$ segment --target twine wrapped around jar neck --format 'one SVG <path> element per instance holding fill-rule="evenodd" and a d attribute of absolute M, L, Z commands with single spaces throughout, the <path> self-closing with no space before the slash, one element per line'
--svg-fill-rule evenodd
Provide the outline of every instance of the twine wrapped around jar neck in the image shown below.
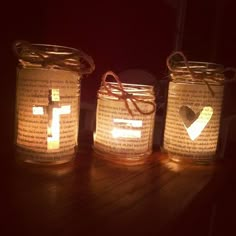
<path fill-rule="evenodd" d="M 182 52 L 178 51 L 171 53 L 170 55 L 167 59 L 167 66 L 169 70 L 171 73 L 173 80 L 178 81 L 204 82 L 208 88 L 213 98 L 215 95 L 213 89 L 211 88 L 211 84 L 214 83 L 221 85 L 224 83 L 224 73 L 223 75 L 224 70 L 223 66 L 216 64 L 213 63 L 197 62 L 188 61 L 186 57 Z M 171 63 L 176 55 L 178 55 L 184 60 L 182 61 L 181 61 L 176 62 L 181 64 L 181 66 L 176 66 L 176 67 Z M 175 76 L 175 74 L 178 74 L 179 76 Z"/>
<path fill-rule="evenodd" d="M 13 46 L 13 50 L 18 57 L 21 64 L 24 66 L 36 65 L 44 67 L 49 68 L 65 69 L 75 71 L 82 75 L 91 73 L 95 70 L 95 65 L 93 59 L 89 56 L 80 50 L 72 48 L 60 46 L 53 45 L 39 44 L 32 44 L 28 42 L 24 41 L 16 41 Z"/>
<path fill-rule="evenodd" d="M 134 95 L 129 93 L 126 91 L 125 90 L 119 78 L 114 72 L 110 71 L 107 71 L 102 77 L 102 84 L 107 92 L 108 95 L 116 97 L 119 100 L 123 100 L 127 109 L 127 110 L 132 117 L 133 115 L 133 113 L 129 105 L 128 101 L 130 101 L 134 106 L 137 111 L 141 114 L 145 115 L 149 115 L 155 112 L 156 107 L 155 103 L 150 101 L 145 101 L 144 99 L 136 98 L 138 97 Z M 142 103 L 149 104 L 153 107 L 152 108 L 151 110 L 147 112 L 142 110 L 138 105 L 138 102 Z M 106 80 L 108 76 L 111 76 L 116 80 L 117 84 L 117 85 L 112 84 L 106 81 Z M 132 84 L 132 88 L 137 89 L 141 88 Z M 117 91 L 119 91 L 119 94 L 111 91 L 115 89 Z"/>

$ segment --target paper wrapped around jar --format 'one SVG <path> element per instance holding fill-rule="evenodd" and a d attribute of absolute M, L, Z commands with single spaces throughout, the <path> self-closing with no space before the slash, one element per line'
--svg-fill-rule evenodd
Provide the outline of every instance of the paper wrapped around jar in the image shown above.
<path fill-rule="evenodd" d="M 169 84 L 168 95 L 168 99 L 165 124 L 163 148 L 167 151 L 171 159 L 175 161 L 202 163 L 208 163 L 212 161 L 216 155 L 220 126 L 220 122 L 224 90 L 224 70 L 223 66 L 214 63 L 202 62 L 188 61 L 182 52 L 176 52 L 167 59 L 167 65 L 171 73 L 171 80 Z M 184 59 L 181 61 L 173 61 L 173 56 L 179 55 Z"/>
<path fill-rule="evenodd" d="M 92 59 L 80 50 L 61 46 L 38 44 L 31 44 L 27 42 L 17 41 L 14 45 L 14 49 L 19 61 L 17 69 L 16 102 L 16 119 L 15 138 L 17 158 L 27 162 L 43 164 L 56 164 L 68 162 L 75 157 L 78 144 L 79 114 L 80 106 L 80 80 L 83 75 L 91 73 L 94 69 L 94 63 Z"/>
<path fill-rule="evenodd" d="M 140 164 L 144 163 L 148 158 L 152 151 L 154 124 L 156 107 L 153 86 L 147 85 L 131 84 L 121 83 L 117 75 L 110 71 L 109 71 L 103 75 L 101 86 L 98 92 L 96 119 L 96 130 L 94 134 L 94 149 L 96 154 L 103 158 L 116 163 L 131 165 Z M 107 82 L 106 79 L 110 76 L 116 80 L 116 82 Z"/>

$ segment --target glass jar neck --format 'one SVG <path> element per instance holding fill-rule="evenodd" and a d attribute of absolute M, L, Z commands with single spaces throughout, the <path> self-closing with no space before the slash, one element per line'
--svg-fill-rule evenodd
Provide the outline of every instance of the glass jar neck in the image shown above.
<path fill-rule="evenodd" d="M 90 74 L 95 68 L 94 64 L 93 59 L 80 50 L 75 49 L 73 48 L 55 45 L 39 44 L 31 44 L 27 42 L 19 41 L 14 44 L 15 52 L 18 57 L 20 66 L 27 67 L 27 66 L 34 67 L 54 68 L 59 69 L 70 70 L 78 72 L 81 74 Z"/>
<path fill-rule="evenodd" d="M 24 44 L 15 50 L 17 50 L 17 51 L 20 63 L 26 63 L 39 65 L 43 65 L 43 63 L 52 62 L 58 60 L 64 60 L 68 58 L 72 55 L 78 52 L 76 49 L 62 46 L 55 45 L 39 44 Z"/>
<path fill-rule="evenodd" d="M 150 85 L 144 85 L 134 84 L 122 83 L 123 89 L 123 91 L 133 96 L 141 98 L 148 97 L 146 98 L 150 97 L 150 98 L 154 97 L 154 87 Z M 121 88 L 120 88 L 118 83 L 112 82 L 106 82 L 109 87 L 109 89 L 111 93 L 107 90 L 103 84 L 101 86 L 98 92 L 99 95 L 103 95 L 112 96 L 112 94 L 118 95 L 122 95 L 122 93 Z"/>
<path fill-rule="evenodd" d="M 188 61 L 188 65 L 183 61 L 179 61 L 181 62 L 177 62 L 172 66 L 171 79 L 174 81 L 185 81 L 196 82 L 200 83 L 206 81 L 210 83 L 222 83 L 224 80 L 224 73 L 223 75 L 224 70 L 223 66 L 219 64 L 204 62 Z"/>

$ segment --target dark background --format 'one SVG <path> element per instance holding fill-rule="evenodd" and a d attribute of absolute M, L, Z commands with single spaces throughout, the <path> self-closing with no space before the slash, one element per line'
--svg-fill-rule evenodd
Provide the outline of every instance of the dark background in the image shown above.
<path fill-rule="evenodd" d="M 235 67 L 236 42 L 235 23 L 235 8 L 234 0 L 200 0 L 196 1 L 184 0 L 166 0 L 126 2 L 102 1 L 86 1 L 73 0 L 69 1 L 55 1 L 7 2 L 1 5 L 0 23 L 1 31 L 1 65 L 0 70 L 1 82 L 1 91 L 2 123 L 3 131 L 1 136 L 3 148 L 0 149 L 5 154 L 11 153 L 14 137 L 15 73 L 17 60 L 12 50 L 13 41 L 20 39 L 35 43 L 57 44 L 81 49 L 94 58 L 96 66 L 95 72 L 82 81 L 82 101 L 93 103 L 96 99 L 96 92 L 99 86 L 101 75 L 108 70 L 112 70 L 117 73 L 132 68 L 144 69 L 153 74 L 158 81 L 167 75 L 166 64 L 166 57 L 173 51 L 177 49 L 183 51 L 189 59 L 194 60 L 215 62 L 228 66 Z M 235 86 L 231 85 L 227 91 L 226 102 L 224 110 L 225 116 L 234 113 L 235 109 L 233 105 Z"/>

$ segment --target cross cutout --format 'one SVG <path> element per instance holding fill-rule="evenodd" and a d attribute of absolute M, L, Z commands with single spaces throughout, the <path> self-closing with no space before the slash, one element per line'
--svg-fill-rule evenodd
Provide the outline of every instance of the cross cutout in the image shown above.
<path fill-rule="evenodd" d="M 60 145 L 60 115 L 66 114 L 70 114 L 71 110 L 71 106 L 69 105 L 61 106 L 60 103 L 60 94 L 59 89 L 50 89 L 49 91 L 49 95 L 48 99 L 49 101 L 48 106 L 33 106 L 32 111 L 34 115 L 41 115 L 48 114 L 47 138 L 47 149 L 51 150 L 55 149 L 59 149 Z"/>

